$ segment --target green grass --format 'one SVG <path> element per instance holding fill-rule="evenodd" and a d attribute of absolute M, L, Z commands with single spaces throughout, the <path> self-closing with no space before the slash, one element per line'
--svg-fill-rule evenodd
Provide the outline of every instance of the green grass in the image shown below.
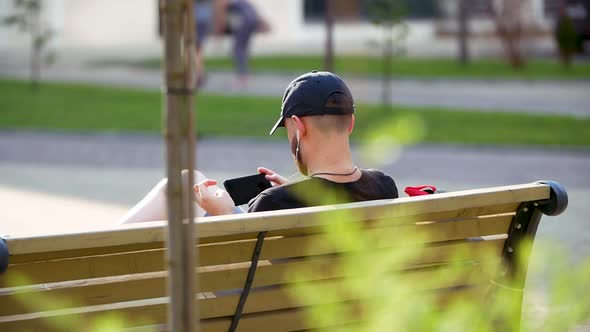
<path fill-rule="evenodd" d="M 538 59 L 530 60 L 525 68 L 518 70 L 513 69 L 502 59 L 475 59 L 470 66 L 463 67 L 454 59 L 432 58 L 395 58 L 392 69 L 394 77 L 421 78 L 498 79 L 523 79 L 527 80 L 548 79 L 590 79 L 590 62 L 578 62 L 570 69 L 566 69 L 555 59 Z M 281 72 L 298 73 L 323 68 L 323 58 L 319 56 L 299 56 L 277 55 L 252 57 L 250 65 L 253 72 Z M 336 73 L 366 76 L 379 76 L 382 70 L 382 61 L 379 57 L 359 56 L 337 56 L 335 64 Z M 123 60 L 101 61 L 96 64 L 123 64 L 137 66 L 145 68 L 158 68 L 162 65 L 159 57 L 141 60 Z M 213 57 L 206 59 L 206 67 L 210 70 L 230 70 L 234 67 L 231 59 L 224 57 Z"/>
<path fill-rule="evenodd" d="M 87 132 L 135 132 L 158 133 L 162 127 L 162 97 L 160 92 L 80 85 L 43 83 L 38 93 L 32 93 L 26 82 L 0 80 L 0 128 L 9 129 L 52 130 Z M 433 108 L 396 107 L 392 110 L 378 106 L 358 105 L 357 110 L 357 126 L 352 138 L 358 141 L 380 134 L 399 133 L 417 138 L 419 142 L 444 143 L 511 145 L 574 146 L 590 146 L 590 120 L 564 116 L 513 114 L 508 113 L 456 111 Z M 199 136 L 268 138 L 267 133 L 279 116 L 280 98 L 232 97 L 213 95 L 202 95 L 197 98 L 198 109 L 197 122 Z M 416 137 L 415 132 L 424 133 Z"/>

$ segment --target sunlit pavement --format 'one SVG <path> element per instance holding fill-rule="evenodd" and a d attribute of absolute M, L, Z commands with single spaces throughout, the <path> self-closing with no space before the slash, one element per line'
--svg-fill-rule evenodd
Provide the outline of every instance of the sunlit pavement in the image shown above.
<path fill-rule="evenodd" d="M 71 232 L 76 233 L 92 230 L 108 229 L 113 227 L 113 220 L 125 213 L 127 207 L 123 205 L 103 203 L 70 196 L 64 196 L 32 190 L 28 190 L 7 186 L 0 186 L 0 200 L 3 206 L 0 212 L 0 234 L 4 237 L 17 237 Z"/>

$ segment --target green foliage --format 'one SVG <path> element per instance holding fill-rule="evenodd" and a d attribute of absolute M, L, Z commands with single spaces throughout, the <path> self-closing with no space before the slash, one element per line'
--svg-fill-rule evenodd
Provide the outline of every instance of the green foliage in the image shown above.
<path fill-rule="evenodd" d="M 405 52 L 403 45 L 408 33 L 408 27 L 404 24 L 403 19 L 406 10 L 405 3 L 395 0 L 368 0 L 366 3 L 368 16 L 374 23 L 382 26 L 383 30 L 382 41 L 369 41 L 369 43 L 380 47 L 381 51 L 383 64 L 381 72 L 382 82 L 382 97 L 381 104 L 391 107 L 391 101 L 392 81 L 391 83 L 392 71 L 391 65 L 394 56 Z"/>
<path fill-rule="evenodd" d="M 399 156 L 403 147 L 419 143 L 425 140 L 427 136 L 427 130 L 424 118 L 418 114 L 406 112 L 402 112 L 394 116 L 384 116 L 381 121 L 372 121 L 363 132 L 367 134 L 361 139 L 363 158 L 372 164 L 376 165 L 380 165 L 394 162 Z"/>
<path fill-rule="evenodd" d="M 17 292 L 14 293 L 14 298 L 24 307 L 31 312 L 45 312 L 44 323 L 54 331 L 77 331 L 100 332 L 116 332 L 121 331 L 127 326 L 128 318 L 120 314 L 115 310 L 107 311 L 103 314 L 95 315 L 90 319 L 77 315 L 73 312 L 69 315 L 64 315 L 64 311 L 56 310 L 56 308 L 69 308 L 84 307 L 78 303 L 74 299 L 62 296 L 48 295 L 42 292 Z M 20 273 L 11 273 L 7 275 L 6 286 L 9 288 L 15 285 L 28 285 L 35 284 L 31 279 L 31 277 Z M 149 321 L 142 317 L 133 317 L 135 322 Z M 147 327 L 141 330 L 148 332 L 155 332 L 157 328 L 151 328 Z"/>
<path fill-rule="evenodd" d="M 432 107 L 426 108 L 394 106 L 393 110 L 378 106 L 357 105 L 356 124 L 352 139 L 365 145 L 382 148 L 377 141 L 382 140 L 390 146 L 401 144 L 428 143 L 494 144 L 506 145 L 523 144 L 549 146 L 590 146 L 590 119 L 564 116 L 517 114 L 502 112 L 459 111 Z M 136 132 L 157 133 L 161 131 L 161 111 L 162 95 L 155 91 L 66 84 L 44 84 L 43 89 L 34 95 L 30 94 L 26 84 L 22 82 L 0 80 L 0 128 L 11 129 L 80 131 L 85 132 Z M 263 139 L 282 139 L 280 135 L 269 137 L 268 133 L 279 113 L 280 100 L 273 98 L 245 97 L 239 96 L 234 97 L 202 94 L 197 97 L 197 129 L 200 136 L 211 137 L 253 137 Z M 395 133 L 399 135 L 395 137 L 388 134 Z"/>
<path fill-rule="evenodd" d="M 367 0 L 366 3 L 367 13 L 370 20 L 376 24 L 392 25 L 400 22 L 402 18 L 406 16 L 407 12 L 407 6 L 405 2 L 396 0 Z"/>
<path fill-rule="evenodd" d="M 41 0 L 13 0 L 13 5 L 17 10 L 15 13 L 4 18 L 4 23 L 8 25 L 16 25 L 24 32 L 30 31 L 32 25 L 31 16 L 36 16 L 41 10 Z"/>
<path fill-rule="evenodd" d="M 4 25 L 11 26 L 16 26 L 23 32 L 27 31 L 26 30 L 26 21 L 24 15 L 20 14 L 15 14 L 17 15 L 13 15 L 5 17 L 4 17 L 2 22 Z"/>
<path fill-rule="evenodd" d="M 578 39 L 577 34 L 572 20 L 567 14 L 563 13 L 558 18 L 556 27 L 555 36 L 562 60 L 565 65 L 570 65 L 571 57 L 575 52 L 578 48 Z"/>
<path fill-rule="evenodd" d="M 55 53 L 46 51 L 48 43 L 54 35 L 54 31 L 48 27 L 47 23 L 42 21 L 41 14 L 43 9 L 42 0 L 14 0 L 15 13 L 6 17 L 2 21 L 3 24 L 9 26 L 15 26 L 23 33 L 28 33 L 32 39 L 31 48 L 31 84 L 36 87 L 40 78 L 39 70 L 41 63 L 50 64 L 54 63 L 55 59 Z"/>
<path fill-rule="evenodd" d="M 586 300 L 590 297 L 590 260 L 585 258 L 575 261 L 571 259 L 572 253 L 556 243 L 549 240 L 544 240 L 535 243 L 529 274 L 534 279 L 539 279 L 543 281 L 538 287 L 541 291 L 533 297 L 537 304 L 551 314 L 540 317 L 535 317 L 537 321 L 530 320 L 530 330 L 549 331 L 572 331 L 579 322 L 590 323 L 590 302 Z"/>
<path fill-rule="evenodd" d="M 558 43 L 560 49 L 567 52 L 575 52 L 577 45 L 577 35 L 574 27 L 573 22 L 569 16 L 565 15 L 561 15 L 558 20 L 556 32 L 556 36 Z"/>
<path fill-rule="evenodd" d="M 18 10 L 14 14 L 4 17 L 3 23 L 7 25 L 16 25 L 21 31 L 25 32 L 29 31 L 31 25 L 30 16 L 34 15 L 41 10 L 41 4 L 40 0 L 13 0 L 13 5 Z"/>
<path fill-rule="evenodd" d="M 17 10 L 14 14 L 4 17 L 3 24 L 10 26 L 17 26 L 21 32 L 28 33 L 32 35 L 34 42 L 34 48 L 43 49 L 54 35 L 54 32 L 48 28 L 36 28 L 41 24 L 39 16 L 43 9 L 41 0 L 14 0 L 14 6 Z"/>

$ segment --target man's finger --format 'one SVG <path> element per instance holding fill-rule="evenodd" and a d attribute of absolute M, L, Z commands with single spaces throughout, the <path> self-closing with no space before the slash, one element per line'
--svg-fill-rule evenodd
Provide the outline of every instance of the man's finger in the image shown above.
<path fill-rule="evenodd" d="M 199 184 L 195 184 L 193 187 L 194 192 L 197 194 L 201 193 L 200 192 Z"/>
<path fill-rule="evenodd" d="M 209 193 L 208 188 L 208 183 L 207 181 L 203 181 L 196 185 L 195 191 L 201 199 Z"/>
<path fill-rule="evenodd" d="M 197 204 L 200 206 L 202 205 L 202 200 L 201 189 L 200 189 L 198 184 L 195 184 L 193 188 L 195 193 L 194 198 Z"/>
<path fill-rule="evenodd" d="M 284 178 L 277 174 L 273 175 L 268 175 L 264 178 L 266 178 L 266 180 L 270 181 L 273 186 L 279 186 L 284 184 L 287 183 L 287 179 Z"/>
<path fill-rule="evenodd" d="M 198 183 L 199 186 L 203 185 L 207 187 L 212 186 L 213 186 L 217 185 L 217 181 L 215 180 L 210 179 L 206 179 Z"/>
<path fill-rule="evenodd" d="M 267 168 L 263 167 L 259 167 L 258 170 L 258 171 L 260 174 L 273 175 L 275 174 L 275 172 Z"/>

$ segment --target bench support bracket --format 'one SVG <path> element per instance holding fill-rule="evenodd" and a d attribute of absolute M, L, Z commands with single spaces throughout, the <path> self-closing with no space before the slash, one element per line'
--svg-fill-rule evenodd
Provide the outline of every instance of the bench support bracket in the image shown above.
<path fill-rule="evenodd" d="M 266 231 L 259 233 L 255 246 L 251 262 L 246 281 L 239 300 L 235 313 L 233 317 L 232 322 L 228 331 L 230 332 L 234 332 L 237 328 L 239 322 L 247 299 L 252 286 L 259 259 L 263 244 Z"/>

